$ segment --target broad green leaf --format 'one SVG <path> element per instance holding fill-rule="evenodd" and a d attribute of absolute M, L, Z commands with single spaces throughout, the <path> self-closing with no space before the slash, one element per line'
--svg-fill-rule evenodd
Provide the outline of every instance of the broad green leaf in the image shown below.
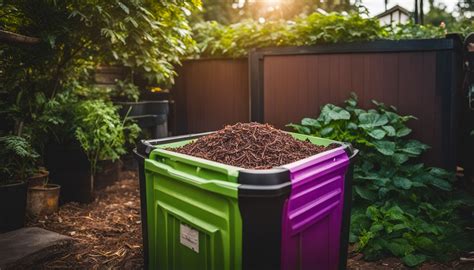
<path fill-rule="evenodd" d="M 355 185 L 357 186 L 354 186 L 354 189 L 359 196 L 367 200 L 372 201 L 376 199 L 376 193 L 366 188 L 359 186 Z"/>
<path fill-rule="evenodd" d="M 424 236 L 419 236 L 415 238 L 413 242 L 419 248 L 427 250 L 432 249 L 433 245 L 435 245 L 433 241 L 429 238 Z"/>
<path fill-rule="evenodd" d="M 409 156 L 405 154 L 401 153 L 396 153 L 392 155 L 392 157 L 394 160 L 396 164 L 400 165 L 406 162 L 409 158 Z"/>
<path fill-rule="evenodd" d="M 359 116 L 364 113 L 365 113 L 365 111 L 361 109 L 356 109 L 358 108 L 354 109 L 354 113 L 358 116 Z"/>
<path fill-rule="evenodd" d="M 385 213 L 387 217 L 394 220 L 398 220 L 402 221 L 406 219 L 405 216 L 406 213 L 398 206 L 396 205 L 397 206 L 393 206 L 389 209 L 388 209 L 386 213 Z"/>
<path fill-rule="evenodd" d="M 404 224 L 397 224 L 395 225 L 391 228 L 395 231 L 406 229 L 408 227 Z"/>
<path fill-rule="evenodd" d="M 321 128 L 321 126 L 319 122 L 315 119 L 311 118 L 303 118 L 301 122 L 302 125 L 313 127 L 317 129 Z"/>
<path fill-rule="evenodd" d="M 439 188 L 440 189 L 447 191 L 451 191 L 452 189 L 452 188 L 451 184 L 447 181 L 440 178 L 434 177 L 432 177 L 430 182 L 431 182 L 432 185 Z"/>
<path fill-rule="evenodd" d="M 353 98 L 348 98 L 350 99 L 346 100 L 346 104 L 349 106 L 355 107 L 357 105 L 357 101 Z"/>
<path fill-rule="evenodd" d="M 351 122 L 347 124 L 346 128 L 348 129 L 357 130 L 358 127 L 357 124 L 356 124 L 352 122 Z"/>
<path fill-rule="evenodd" d="M 427 257 L 425 255 L 417 254 L 419 255 L 413 254 L 408 254 L 402 258 L 402 260 L 407 266 L 412 267 L 416 266 L 426 261 Z"/>
<path fill-rule="evenodd" d="M 331 127 L 327 127 L 323 129 L 320 132 L 321 136 L 326 136 L 332 133 L 334 129 Z"/>
<path fill-rule="evenodd" d="M 386 115 L 388 120 L 390 121 L 388 122 L 394 124 L 399 122 L 401 118 L 399 115 L 393 112 L 387 112 L 389 111 L 385 112 L 385 116 Z"/>
<path fill-rule="evenodd" d="M 384 226 L 381 224 L 375 224 L 377 223 L 373 224 L 370 228 L 371 233 L 372 232 L 376 232 L 380 231 L 384 229 Z"/>
<path fill-rule="evenodd" d="M 306 134 L 311 134 L 311 131 L 308 127 L 296 124 L 289 124 L 286 126 L 293 128 L 297 133 Z"/>
<path fill-rule="evenodd" d="M 423 144 L 418 141 L 414 140 L 411 140 L 403 146 L 400 150 L 406 153 L 417 156 L 421 154 L 424 151 L 429 148 L 427 145 Z"/>
<path fill-rule="evenodd" d="M 386 115 L 381 115 L 377 113 L 363 113 L 358 116 L 360 124 L 358 125 L 362 128 L 366 129 L 370 129 L 375 127 L 382 126 L 388 123 L 388 120 Z"/>
<path fill-rule="evenodd" d="M 413 181 L 412 184 L 413 187 L 427 187 L 424 183 Z"/>
<path fill-rule="evenodd" d="M 412 186 L 412 181 L 406 178 L 402 177 L 394 177 L 393 181 L 395 186 L 404 189 L 410 189 Z"/>
<path fill-rule="evenodd" d="M 455 174 L 446 170 L 445 170 L 441 168 L 430 168 L 429 172 L 433 175 L 442 178 L 446 178 L 451 179 L 455 177 Z"/>
<path fill-rule="evenodd" d="M 392 155 L 394 154 L 395 148 L 396 146 L 394 142 L 386 141 L 377 141 L 373 143 L 375 147 L 377 150 L 378 151 L 384 155 L 388 155 L 386 156 Z"/>
<path fill-rule="evenodd" d="M 388 125 L 389 126 L 382 126 L 382 128 L 386 131 L 388 136 L 395 136 L 396 134 L 396 132 L 394 128 L 393 127 Z"/>
<path fill-rule="evenodd" d="M 389 240 L 386 242 L 386 246 L 391 253 L 396 256 L 401 257 L 414 251 L 414 247 L 405 239 L 401 238 L 396 238 L 398 239 L 393 239 Z"/>
<path fill-rule="evenodd" d="M 368 134 L 375 139 L 379 140 L 384 138 L 386 134 L 386 132 L 384 130 L 380 129 L 377 129 L 370 131 Z"/>
<path fill-rule="evenodd" d="M 329 112 L 329 115 L 331 119 L 336 120 L 346 120 L 350 119 L 350 113 L 345 110 L 341 109 L 341 111 L 336 111 L 334 110 Z"/>
<path fill-rule="evenodd" d="M 372 220 L 378 220 L 380 217 L 380 210 L 374 205 L 370 205 L 372 206 L 367 207 L 366 212 L 366 216 L 370 218 Z"/>
<path fill-rule="evenodd" d="M 407 127 L 404 127 L 402 128 L 398 130 L 397 129 L 396 136 L 398 137 L 402 137 L 406 136 L 410 134 L 412 130 L 411 129 Z"/>

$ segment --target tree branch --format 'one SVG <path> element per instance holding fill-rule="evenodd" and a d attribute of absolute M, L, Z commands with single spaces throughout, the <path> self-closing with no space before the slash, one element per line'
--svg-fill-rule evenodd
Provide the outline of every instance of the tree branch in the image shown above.
<path fill-rule="evenodd" d="M 26 36 L 3 30 L 0 30 L 0 42 L 2 42 L 10 44 L 27 44 L 31 45 L 38 44 L 42 41 L 41 40 L 40 38 Z"/>

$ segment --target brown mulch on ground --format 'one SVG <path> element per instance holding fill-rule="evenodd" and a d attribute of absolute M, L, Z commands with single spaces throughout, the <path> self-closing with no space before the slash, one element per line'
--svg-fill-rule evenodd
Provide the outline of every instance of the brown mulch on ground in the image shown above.
<path fill-rule="evenodd" d="M 62 206 L 57 214 L 30 221 L 28 226 L 35 226 L 73 237 L 77 241 L 70 252 L 62 256 L 53 259 L 44 263 L 40 268 L 47 269 L 108 269 L 112 268 L 119 269 L 143 269 L 139 189 L 137 174 L 132 172 L 121 172 L 121 181 L 97 193 L 98 197 L 92 204 L 85 204 L 69 203 Z M 399 259 L 389 258 L 374 262 L 367 262 L 362 259 L 363 255 L 352 250 L 351 249 L 348 262 L 348 269 L 355 270 L 401 270 L 410 269 L 403 265 Z M 418 269 L 427 270 L 455 269 L 470 270 L 474 269 L 474 263 L 463 263 L 455 261 L 448 264 L 426 263 Z"/>
<path fill-rule="evenodd" d="M 318 146 L 308 142 L 295 139 L 289 134 L 275 128 L 268 124 L 253 123 L 238 123 L 231 126 L 229 125 L 222 129 L 216 132 L 198 139 L 194 142 L 178 148 L 170 148 L 169 150 L 231 165 L 251 169 L 267 169 L 291 163 L 322 152 L 332 148 L 332 144 L 328 147 Z"/>
<path fill-rule="evenodd" d="M 348 248 L 350 252 L 347 265 L 347 269 L 352 270 L 408 270 L 412 269 L 425 270 L 449 270 L 453 269 L 458 270 L 474 270 L 474 262 L 461 262 L 461 260 L 456 260 L 445 264 L 436 262 L 428 262 L 424 263 L 420 266 L 415 268 L 410 268 L 405 266 L 400 259 L 391 257 L 392 258 L 386 258 L 378 261 L 374 261 L 370 262 L 363 260 L 363 254 L 353 251 L 353 247 Z M 468 259 L 472 261 L 472 258 Z"/>
<path fill-rule="evenodd" d="M 124 171 L 121 175 L 121 181 L 103 190 L 97 192 L 98 196 L 93 203 L 85 204 L 69 203 L 61 206 L 58 213 L 30 221 L 28 225 L 40 227 L 72 237 L 77 240 L 71 251 L 63 256 L 44 263 L 43 268 L 48 269 L 56 268 L 67 269 L 73 268 L 88 269 L 108 269 L 112 268 L 127 269 L 143 269 L 140 205 L 138 181 L 135 173 Z"/>

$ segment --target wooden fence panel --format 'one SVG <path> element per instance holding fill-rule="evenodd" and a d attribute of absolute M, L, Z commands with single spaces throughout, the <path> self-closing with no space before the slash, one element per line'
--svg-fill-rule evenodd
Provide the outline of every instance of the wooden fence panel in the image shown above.
<path fill-rule="evenodd" d="M 356 44 L 339 44 L 308 47 L 292 47 L 255 50 L 250 54 L 251 102 L 251 120 L 270 123 L 282 129 L 289 123 L 298 123 L 303 117 L 317 117 L 322 106 L 328 103 L 340 105 L 354 92 L 359 96 L 359 106 L 366 109 L 374 107 L 371 100 L 376 100 L 397 107 L 401 115 L 413 115 L 419 119 L 411 121 L 409 125 L 413 130 L 411 137 L 430 145 L 431 149 L 424 155 L 423 161 L 433 165 L 454 169 L 456 164 L 457 101 L 460 97 L 460 89 L 461 51 L 457 39 L 446 39 L 432 40 L 379 41 Z"/>
<path fill-rule="evenodd" d="M 172 97 L 174 101 L 175 125 L 174 133 L 179 134 L 194 133 L 221 129 L 224 125 L 239 122 L 249 122 L 249 97 L 248 68 L 247 59 L 206 59 L 204 60 L 194 60 L 184 61 L 183 65 L 178 69 L 178 76 L 175 84 L 172 90 Z"/>

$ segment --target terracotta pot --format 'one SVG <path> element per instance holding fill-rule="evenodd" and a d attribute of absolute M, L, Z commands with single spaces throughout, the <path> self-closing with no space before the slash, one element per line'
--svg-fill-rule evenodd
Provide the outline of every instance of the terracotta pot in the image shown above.
<path fill-rule="evenodd" d="M 32 176 L 27 179 L 27 183 L 28 187 L 42 186 L 46 183 L 48 182 L 49 171 L 45 170 L 40 170 Z"/>
<path fill-rule="evenodd" d="M 53 213 L 58 210 L 58 205 L 60 190 L 60 186 L 55 184 L 46 184 L 48 185 L 28 187 L 27 206 L 27 213 L 33 216 L 48 215 Z"/>
<path fill-rule="evenodd" d="M 5 185 L 0 185 L 0 233 L 17 229 L 24 227 L 27 190 L 25 182 L 18 182 L 14 183 Z"/>

